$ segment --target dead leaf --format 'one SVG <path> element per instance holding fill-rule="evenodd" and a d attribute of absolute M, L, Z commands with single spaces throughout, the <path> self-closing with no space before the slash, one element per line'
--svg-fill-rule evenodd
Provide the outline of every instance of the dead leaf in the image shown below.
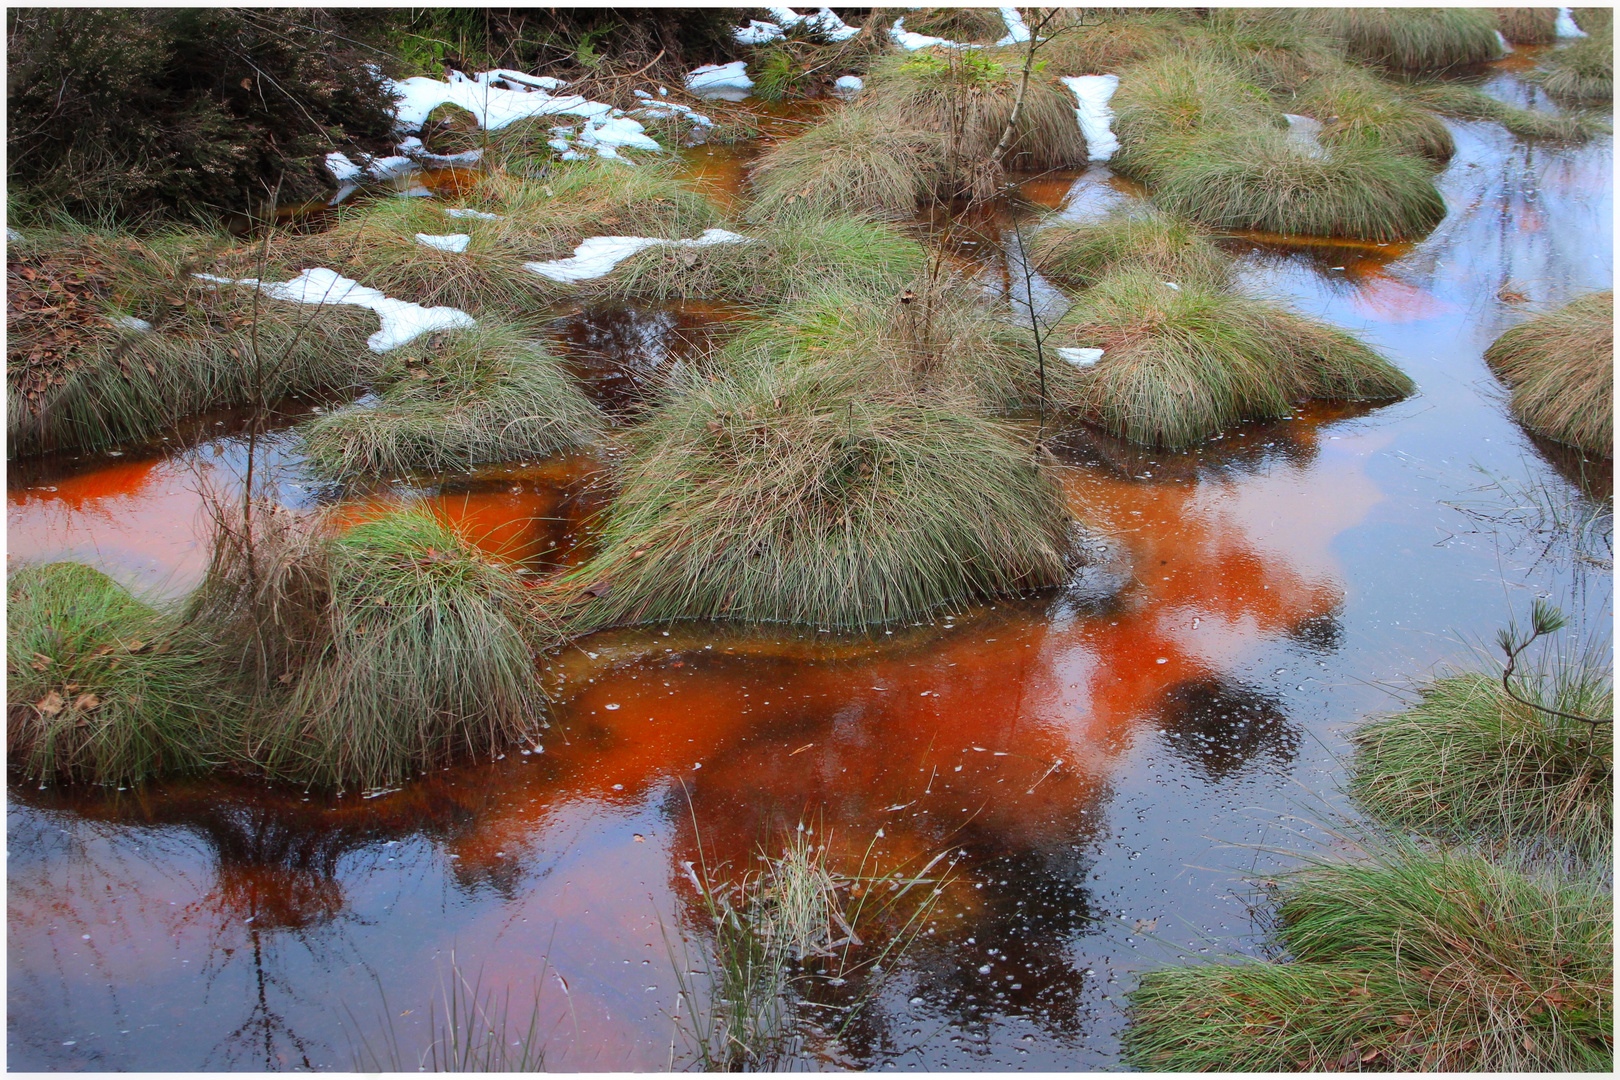
<path fill-rule="evenodd" d="M 56 717 L 65 707 L 65 701 L 57 691 L 51 690 L 46 696 L 35 703 L 35 707 L 44 717 Z"/>
<path fill-rule="evenodd" d="M 29 666 L 36 671 L 44 671 L 52 662 L 51 658 L 43 654 L 35 652 Z"/>
<path fill-rule="evenodd" d="M 97 695 L 88 691 L 76 698 L 73 704 L 75 709 L 87 712 L 92 711 L 100 705 L 101 701 Z"/>

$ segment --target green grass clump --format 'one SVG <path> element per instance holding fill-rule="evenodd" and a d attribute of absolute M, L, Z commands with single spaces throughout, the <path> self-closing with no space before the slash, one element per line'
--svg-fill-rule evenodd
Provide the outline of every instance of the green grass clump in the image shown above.
<path fill-rule="evenodd" d="M 1596 455 L 1612 459 L 1614 432 L 1613 403 L 1613 292 L 1606 291 L 1577 298 L 1560 309 L 1536 317 L 1503 333 L 1485 352 L 1485 361 L 1512 389 L 1510 408 L 1526 427 L 1550 439 L 1575 446 Z"/>
<path fill-rule="evenodd" d="M 1457 8 L 1347 8 L 1296 9 L 1295 16 L 1308 26 L 1341 42 L 1352 56 L 1367 62 L 1409 71 L 1434 71 L 1496 59 L 1503 53 L 1496 36 L 1496 20 L 1488 10 Z"/>
<path fill-rule="evenodd" d="M 1215 291 L 1191 282 L 1172 289 L 1151 271 L 1127 270 L 1112 274 L 1084 294 L 1047 340 L 1048 393 L 1058 405 L 1129 441 L 1148 446 L 1184 447 L 1244 421 L 1284 415 L 1304 399 L 1381 400 L 1403 397 L 1414 388 L 1407 377 L 1349 334 L 1264 301 Z M 1103 359 L 1079 370 L 1052 355 L 1055 347 L 1104 348 Z"/>
<path fill-rule="evenodd" d="M 1074 94 L 1046 73 L 1032 74 L 1011 143 L 998 163 L 990 160 L 1012 115 L 1021 78 L 1021 63 L 1002 63 L 978 50 L 926 51 L 882 58 L 873 65 L 860 98 L 852 107 L 867 109 L 895 127 L 933 132 L 944 140 L 948 181 L 964 191 L 979 170 L 988 165 L 1028 171 L 1082 165 L 1087 161 L 1085 141 L 1076 122 Z"/>
<path fill-rule="evenodd" d="M 222 728 L 233 720 L 218 679 L 197 642 L 179 632 L 174 623 L 97 570 L 74 562 L 24 566 L 9 577 L 7 594 L 7 747 L 10 763 L 29 777 L 124 785 L 164 772 L 197 770 L 213 763 L 224 742 Z"/>
<path fill-rule="evenodd" d="M 1373 721 L 1356 732 L 1357 758 L 1350 790 L 1371 814 L 1422 832 L 1464 839 L 1479 834 L 1520 839 L 1546 838 L 1561 846 L 1589 854 L 1612 848 L 1613 740 L 1610 730 L 1601 727 L 1594 739 L 1592 726 L 1530 708 L 1504 693 L 1500 680 L 1479 672 L 1442 677 L 1423 689 L 1417 703 L 1402 712 Z M 1566 713 L 1599 718 L 1613 717 L 1612 678 L 1593 657 L 1559 666 L 1548 681 L 1517 677 L 1514 691 L 1526 699 Z"/>
<path fill-rule="evenodd" d="M 1284 130 L 1288 124 L 1267 93 L 1226 64 L 1201 54 L 1154 57 L 1123 71 L 1120 86 L 1111 103 L 1116 115 L 1113 128 L 1122 145 L 1109 164 L 1114 171 L 1153 183 L 1161 173 L 1174 165 L 1191 139 L 1215 133 L 1269 128 Z"/>
<path fill-rule="evenodd" d="M 603 527 L 600 554 L 567 579 L 587 593 L 574 625 L 582 627 L 688 618 L 716 618 L 843 628 L 892 623 L 976 598 L 1053 585 L 1065 579 L 1071 526 L 1060 489 L 1046 469 L 1001 427 L 948 396 L 896 392 L 864 384 L 859 376 L 779 364 L 697 375 L 639 429 Z"/>
<path fill-rule="evenodd" d="M 428 306 L 451 306 L 481 316 L 511 317 L 512 313 L 542 309 L 555 293 L 544 280 L 523 271 L 524 247 L 512 242 L 502 221 L 445 215 L 446 204 L 432 198 L 374 200 L 344 217 L 333 229 L 323 233 L 294 239 L 291 243 L 304 258 L 304 265 L 329 267 L 389 296 Z M 463 252 L 446 251 L 417 241 L 417 235 L 436 236 L 463 234 L 470 238 Z"/>
<path fill-rule="evenodd" d="M 1030 239 L 1030 255 L 1037 271 L 1056 282 L 1077 287 L 1091 287 L 1115 269 L 1144 268 L 1168 281 L 1219 290 L 1230 286 L 1232 259 L 1213 244 L 1208 234 L 1191 222 L 1145 205 L 1121 208 L 1098 220 L 1075 222 L 1056 219 L 1037 230 Z"/>
<path fill-rule="evenodd" d="M 284 511 L 255 508 L 251 538 L 238 513 L 222 512 L 216 520 L 214 553 L 205 582 L 192 597 L 189 617 L 214 638 L 256 702 L 247 757 L 270 775 L 317 784 L 374 786 L 393 783 L 462 755 L 485 753 L 533 735 L 544 721 L 546 702 L 534 664 L 535 650 L 556 643 L 515 568 L 485 555 L 424 509 L 405 508 L 341 531 L 334 519 L 291 521 Z"/>
<path fill-rule="evenodd" d="M 1187 22 L 1178 11 L 1167 9 L 1073 9 L 1061 10 L 1050 31 L 1051 37 L 1041 46 L 1038 57 L 1049 73 L 1060 76 L 1114 73 L 1126 65 L 1169 50 L 1180 44 L 1187 30 Z M 1016 46 L 995 54 L 1007 64 L 1021 66 L 1023 57 Z"/>
<path fill-rule="evenodd" d="M 897 126 L 874 110 L 846 105 L 835 109 L 799 136 L 775 143 L 760 156 L 751 175 L 756 207 L 763 214 L 801 205 L 823 213 L 909 216 L 923 200 L 939 189 L 945 170 L 944 136 L 909 126 Z"/>
<path fill-rule="evenodd" d="M 1410 100 L 1399 88 L 1366 72 L 1347 67 L 1341 73 L 1307 82 L 1289 108 L 1324 122 L 1319 139 L 1327 147 L 1359 144 L 1384 147 L 1392 151 L 1427 159 L 1440 166 L 1450 160 L 1455 151 L 1455 142 L 1443 122 L 1436 115 Z"/>
<path fill-rule="evenodd" d="M 1008 33 L 998 8 L 925 8 L 920 10 L 904 12 L 905 28 L 911 32 L 943 38 L 952 41 L 983 44 L 988 44 L 999 40 Z"/>
<path fill-rule="evenodd" d="M 365 342 L 378 325 L 375 314 L 355 307 L 302 305 L 269 299 L 246 287 L 213 286 L 191 276 L 203 270 L 230 276 L 260 276 L 260 267 L 246 257 L 219 260 L 226 238 L 178 232 L 144 240 L 85 232 L 32 237 L 28 254 L 12 256 L 8 266 L 11 307 L 7 333 L 8 453 L 18 455 L 53 449 L 89 449 L 156 434 L 183 418 L 204 411 L 365 381 L 379 362 Z M 137 317 L 154 325 L 146 333 L 112 324 L 117 317 Z M 275 281 L 279 266 L 263 274 Z"/>
<path fill-rule="evenodd" d="M 593 442 L 602 427 L 599 413 L 544 344 L 515 326 L 485 322 L 475 329 L 428 336 L 391 353 L 378 401 L 355 404 L 314 419 L 303 427 L 305 448 L 314 466 L 324 473 L 344 478 L 417 469 L 436 471 L 466 469 L 478 464 L 544 456 Z"/>
<path fill-rule="evenodd" d="M 1550 93 L 1563 97 L 1592 102 L 1612 100 L 1613 41 L 1611 29 L 1605 29 L 1548 52 L 1536 69 L 1527 76 L 1547 89 Z"/>
<path fill-rule="evenodd" d="M 1256 230 L 1284 234 L 1352 237 L 1380 241 L 1416 238 L 1428 233 L 1446 214 L 1445 204 L 1424 161 L 1378 146 L 1348 141 L 1332 147 L 1325 155 L 1314 155 L 1277 129 L 1253 129 L 1236 133 L 1214 133 L 1181 143 L 1169 166 L 1159 171 L 1153 200 L 1163 208 L 1216 228 Z"/>
<path fill-rule="evenodd" d="M 1556 39 L 1555 29 L 1557 8 L 1549 7 L 1535 8 L 1507 8 L 1489 9 L 1495 18 L 1497 28 L 1508 41 L 1517 44 L 1544 45 L 1553 43 Z"/>
<path fill-rule="evenodd" d="M 479 185 L 473 202 L 478 208 L 501 215 L 493 231 L 497 240 L 529 260 L 545 260 L 569 256 L 578 243 L 589 236 L 604 235 L 691 238 L 717 223 L 719 214 L 711 200 L 682 181 L 676 161 L 642 161 L 635 164 L 593 157 L 581 161 L 552 163 L 541 176 L 499 171 L 489 174 Z"/>
<path fill-rule="evenodd" d="M 1545 111 L 1514 106 L 1494 98 L 1474 87 L 1458 82 L 1447 81 L 1424 84 L 1406 88 L 1405 92 L 1412 101 L 1439 114 L 1463 120 L 1480 120 L 1500 123 L 1510 132 L 1522 138 L 1553 141 L 1582 142 L 1611 130 L 1611 126 L 1600 117 L 1582 111 L 1558 115 Z"/>
<path fill-rule="evenodd" d="M 1278 936 L 1293 959 L 1285 963 L 1185 967 L 1148 972 L 1131 995 L 1131 1022 L 1124 1039 L 1126 1061 L 1137 1068 L 1161 1071 L 1285 1071 L 1371 1069 L 1402 1071 L 1609 1071 L 1612 1066 L 1612 900 L 1603 889 L 1581 883 L 1537 878 L 1470 855 L 1402 848 L 1373 854 L 1365 863 L 1311 865 L 1284 878 L 1279 891 Z"/>
<path fill-rule="evenodd" d="M 1234 69 L 1246 79 L 1271 93 L 1292 94 L 1315 78 L 1337 74 L 1346 68 L 1345 50 L 1339 43 L 1271 9 L 1207 9 L 1200 21 L 1186 33 L 1186 46 Z"/>
<path fill-rule="evenodd" d="M 611 275 L 581 285 L 586 290 L 621 298 L 701 298 L 770 304 L 814 294 L 836 283 L 878 294 L 898 294 L 924 270 L 928 256 L 923 246 L 893 226 L 858 216 L 820 216 L 808 210 L 769 215 L 755 224 L 732 226 L 734 231 L 751 238 L 750 242 L 721 244 L 687 249 L 653 247 L 622 261 Z"/>

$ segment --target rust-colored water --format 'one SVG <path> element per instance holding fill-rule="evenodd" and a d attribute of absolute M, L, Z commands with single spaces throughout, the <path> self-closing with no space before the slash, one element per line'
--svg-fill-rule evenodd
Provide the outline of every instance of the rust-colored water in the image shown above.
<path fill-rule="evenodd" d="M 1458 662 L 1534 595 L 1551 595 L 1591 628 L 1609 620 L 1609 575 L 1542 552 L 1532 536 L 1457 509 L 1484 500 L 1481 472 L 1578 498 L 1512 421 L 1480 354 L 1524 313 L 1611 283 L 1611 142 L 1569 150 L 1519 144 L 1490 124 L 1457 125 L 1458 159 L 1440 178 L 1451 216 L 1423 243 L 1366 248 L 1266 237 L 1233 238 L 1245 284 L 1355 331 L 1417 379 L 1419 395 L 1387 408 L 1318 405 L 1172 455 L 1126 446 L 1081 426 L 1048 431 L 1072 509 L 1102 545 L 1066 587 L 862 636 L 697 623 L 599 632 L 547 658 L 542 675 L 555 705 L 539 749 L 436 772 L 390 793 L 326 796 L 216 778 L 117 791 L 37 789 L 12 777 L 8 826 L 10 1063 L 19 1069 L 353 1068 L 359 1040 L 386 1040 L 382 986 L 397 1045 L 411 1062 L 430 1042 L 427 1017 L 452 967 L 512 995 L 511 1018 L 524 1028 L 536 1001 L 550 1069 L 657 1069 L 689 1063 L 676 973 L 701 969 L 710 924 L 687 878 L 687 862 L 734 880 L 802 823 L 841 867 L 885 874 L 952 867 L 917 944 L 873 988 L 871 1005 L 835 1047 L 813 1040 L 822 1065 L 1000 1069 L 1116 1068 L 1121 996 L 1138 970 L 1170 959 L 1255 949 L 1248 886 L 1337 811 L 1345 731 L 1436 667 Z M 176 593 L 196 568 L 194 469 L 240 474 L 240 438 L 220 436 L 172 453 L 34 466 L 8 488 L 11 559 L 77 557 Z M 487 546 L 544 567 L 569 564 L 606 492 L 599 461 L 570 457 L 341 494 L 300 479 L 295 439 L 272 444 L 284 500 L 362 516 L 393 497 L 426 498 Z M 653 371 L 705 346 L 737 312 L 688 307 L 563 315 L 553 330 L 606 405 L 637 400 Z M 1137 196 L 1099 171 L 1087 171 L 1060 196 L 1049 177 L 1022 182 L 1029 201 L 1068 212 Z M 1509 280 L 1527 296 L 1523 304 L 1497 298 Z"/>

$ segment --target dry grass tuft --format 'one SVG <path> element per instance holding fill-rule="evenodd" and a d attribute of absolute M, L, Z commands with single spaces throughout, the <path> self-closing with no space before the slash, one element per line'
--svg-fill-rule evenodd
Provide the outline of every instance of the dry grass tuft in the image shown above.
<path fill-rule="evenodd" d="M 1485 352 L 1486 363 L 1512 388 L 1510 407 L 1525 426 L 1546 437 L 1606 458 L 1613 457 L 1613 292 L 1601 292 L 1580 297 L 1554 312 L 1543 314 L 1505 332 Z"/>

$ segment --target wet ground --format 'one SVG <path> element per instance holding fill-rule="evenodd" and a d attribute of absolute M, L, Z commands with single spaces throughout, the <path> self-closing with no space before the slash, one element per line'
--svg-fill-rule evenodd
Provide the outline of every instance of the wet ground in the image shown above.
<path fill-rule="evenodd" d="M 1524 314 L 1612 284 L 1612 141 L 1570 149 L 1519 142 L 1493 124 L 1453 124 L 1459 152 L 1440 180 L 1451 213 L 1430 238 L 1413 245 L 1314 245 L 1278 237 L 1233 238 L 1246 283 L 1362 335 L 1418 381 L 1414 398 L 1379 410 L 1316 406 L 1285 420 L 1233 430 L 1193 453 L 1150 454 L 1076 427 L 1055 436 L 1072 505 L 1108 546 L 1068 587 L 866 637 L 690 624 L 595 634 L 550 659 L 544 677 L 557 705 L 543 750 L 447 770 L 376 797 L 327 797 L 224 780 L 170 783 L 135 791 L 37 789 L 13 779 L 9 792 L 9 1064 L 20 1069 L 353 1068 L 361 1039 L 418 1054 L 450 968 L 506 991 L 520 1027 L 536 1002 L 551 1069 L 651 1069 L 689 1060 L 677 1028 L 677 969 L 700 968 L 705 921 L 682 864 L 699 860 L 737 874 L 802 821 L 843 860 L 905 873 L 946 852 L 951 875 L 923 934 L 825 1064 L 881 1068 L 1079 1069 L 1116 1067 L 1123 992 L 1150 965 L 1257 950 L 1251 886 L 1349 809 L 1336 793 L 1349 728 L 1440 667 L 1464 663 L 1535 596 L 1551 596 L 1588 631 L 1606 631 L 1613 607 L 1605 523 L 1609 468 L 1529 440 L 1480 354 Z M 157 594 L 177 595 L 197 577 L 198 478 L 230 485 L 246 459 L 239 417 L 202 418 L 160 450 L 13 464 L 8 489 L 9 560 L 83 558 Z M 259 444 L 290 506 L 430 497 L 489 547 L 544 569 L 573 559 L 602 493 L 601 463 L 575 457 L 343 492 L 301 478 L 293 439 L 280 433 Z M 737 312 L 692 308 L 560 314 L 553 330 L 597 399 L 628 420 L 667 368 L 711 340 Z M 1086 215 L 1138 193 L 1100 168 L 1023 184 L 1029 202 Z M 1553 511 L 1597 518 L 1580 545 L 1550 539 L 1540 526 Z M 697 149 L 693 167 L 719 177 L 746 152 Z M 1522 102 L 1535 93 L 1504 70 L 1491 91 Z"/>

